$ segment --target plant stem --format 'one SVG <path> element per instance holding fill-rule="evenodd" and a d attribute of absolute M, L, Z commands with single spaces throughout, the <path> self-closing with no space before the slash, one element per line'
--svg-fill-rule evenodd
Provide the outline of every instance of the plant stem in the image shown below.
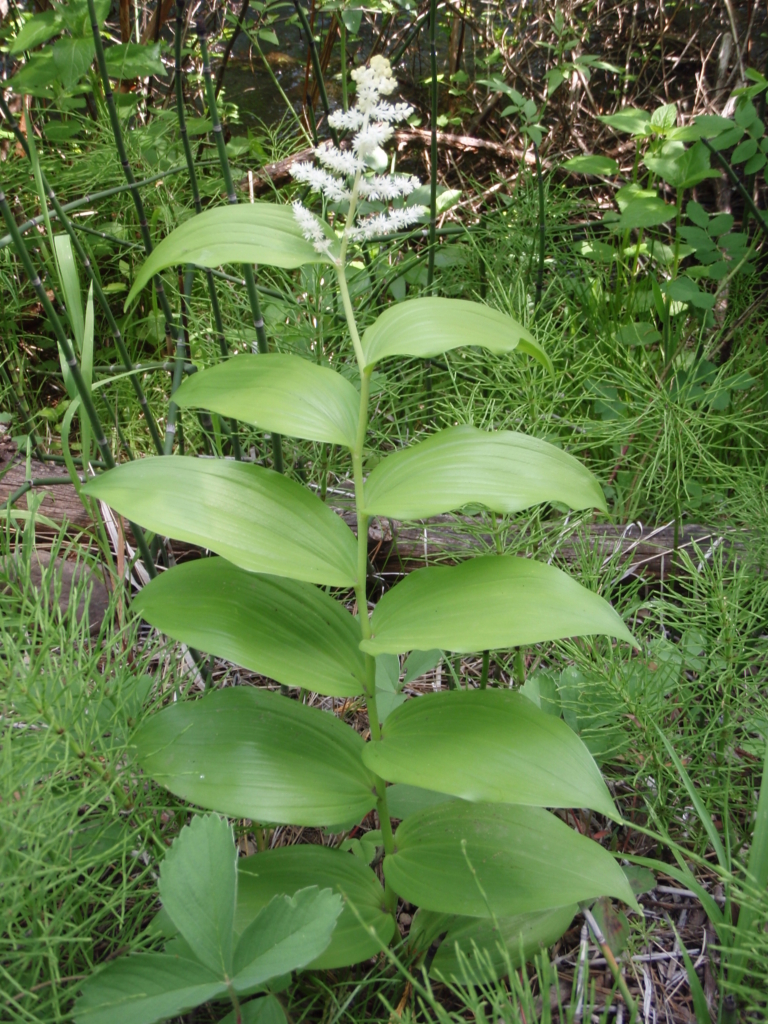
<path fill-rule="evenodd" d="M 367 367 L 355 318 L 345 274 L 345 264 L 350 230 L 354 222 L 360 178 L 359 170 L 355 178 L 336 272 L 348 326 L 360 372 L 360 401 L 357 432 L 352 457 L 358 537 L 357 580 L 355 590 L 362 639 L 370 639 L 371 631 L 367 599 L 368 549 L 368 516 L 365 512 L 363 462 L 365 442 L 368 423 L 368 410 L 372 367 Z M 382 740 L 376 700 L 375 659 L 369 654 L 365 654 L 365 696 L 372 743 Z M 385 852 L 388 856 L 394 852 L 394 839 L 387 802 L 385 781 L 376 775 L 377 809 Z M 385 900 L 394 914 L 398 897 L 385 881 Z"/>
<path fill-rule="evenodd" d="M 304 31 L 307 36 L 313 70 L 317 83 L 323 109 L 327 120 L 330 114 L 330 107 L 324 81 L 320 59 L 314 37 L 305 13 L 298 0 L 293 0 L 294 6 Z M 329 131 L 333 142 L 338 148 L 339 142 L 335 129 L 329 124 Z M 313 107 L 310 99 L 309 108 Z"/>
<path fill-rule="evenodd" d="M 437 21 L 437 0 L 430 0 L 429 17 L 429 35 L 431 79 L 431 132 L 430 155 L 430 200 L 429 245 L 427 280 L 427 290 L 431 293 L 434 277 L 437 209 L 436 210 L 437 192 L 437 128 L 438 106 L 437 62 L 436 45 Z"/>
<path fill-rule="evenodd" d="M 546 231 L 545 202 L 542 170 L 537 143 L 533 142 L 538 190 L 538 212 L 539 246 L 535 293 L 535 308 L 538 308 L 542 297 L 545 251 Z"/>
<path fill-rule="evenodd" d="M 347 111 L 349 106 L 348 99 L 347 66 L 346 47 L 346 27 L 341 17 L 339 17 L 340 50 L 342 106 L 344 111 Z"/>

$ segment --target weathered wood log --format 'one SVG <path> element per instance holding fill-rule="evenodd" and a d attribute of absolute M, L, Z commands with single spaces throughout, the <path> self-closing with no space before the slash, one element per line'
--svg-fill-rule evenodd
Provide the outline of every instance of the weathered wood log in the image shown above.
<path fill-rule="evenodd" d="M 57 523 L 67 523 L 74 528 L 83 528 L 91 525 L 91 520 L 71 483 L 64 482 L 60 484 L 45 484 L 33 488 L 35 494 L 43 493 L 45 497 L 39 510 L 40 514 Z M 3 462 L 0 452 L 0 473 L 7 470 L 0 479 L 0 508 L 4 507 L 10 497 L 25 484 L 26 477 L 26 460 L 17 456 L 8 469 L 8 461 Z M 55 464 L 39 462 L 33 459 L 30 466 L 32 479 L 59 479 L 68 482 L 69 476 L 65 468 Z M 22 496 L 18 507 L 25 509 L 26 505 Z"/>

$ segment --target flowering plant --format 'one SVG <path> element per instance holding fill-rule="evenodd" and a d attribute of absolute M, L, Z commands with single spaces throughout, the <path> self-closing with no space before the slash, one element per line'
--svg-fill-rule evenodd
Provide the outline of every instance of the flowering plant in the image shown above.
<path fill-rule="evenodd" d="M 312 191 L 320 193 L 333 203 L 347 205 L 346 220 L 338 254 L 333 252 L 334 235 L 297 199 L 293 205 L 294 215 L 305 237 L 319 253 L 327 254 L 337 265 L 343 266 L 349 241 L 366 240 L 402 230 L 419 220 L 427 208 L 421 205 L 403 206 L 401 201 L 421 184 L 417 177 L 403 174 L 376 174 L 373 169 L 387 163 L 382 147 L 394 134 L 393 124 L 407 120 L 413 109 L 405 103 L 390 103 L 381 98 L 392 93 L 397 85 L 389 62 L 384 56 L 373 56 L 369 65 L 354 70 L 351 75 L 357 86 L 356 104 L 352 109 L 331 114 L 329 120 L 331 127 L 355 131 L 350 150 L 343 150 L 336 146 L 319 147 L 314 151 L 321 168 L 305 161 L 292 165 L 291 173 L 296 180 L 308 184 Z M 400 200 L 402 204 L 360 220 L 360 199 L 391 203 Z"/>

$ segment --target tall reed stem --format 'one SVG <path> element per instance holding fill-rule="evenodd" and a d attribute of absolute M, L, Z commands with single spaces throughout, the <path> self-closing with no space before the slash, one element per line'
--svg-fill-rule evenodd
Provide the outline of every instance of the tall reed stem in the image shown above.
<path fill-rule="evenodd" d="M 201 214 L 202 208 L 195 167 L 187 130 L 184 103 L 183 74 L 181 54 L 185 0 L 177 0 L 176 8 L 175 57 L 175 88 L 178 124 L 188 170 L 188 174 L 196 214 Z M 208 291 L 217 339 L 222 356 L 226 358 L 229 354 L 223 327 L 223 323 L 213 273 L 209 268 L 205 272 Z M 242 455 L 236 423 L 232 421 L 223 421 L 228 425 L 233 452 L 236 460 L 241 461 Z"/>
<path fill-rule="evenodd" d="M 431 131 L 430 154 L 430 203 L 429 244 L 427 286 L 428 291 L 432 290 L 435 262 L 437 206 L 437 128 L 438 106 L 437 57 L 436 49 L 437 27 L 437 0 L 430 0 L 429 27 L 430 60 L 431 78 Z"/>
<path fill-rule="evenodd" d="M 158 454 L 163 454 L 163 446 L 157 426 L 132 361 L 125 345 L 122 334 L 112 313 L 99 279 L 94 271 L 87 254 L 54 191 L 41 168 L 41 178 L 44 190 L 49 198 L 59 220 L 67 233 L 93 287 L 95 296 L 105 315 L 118 352 L 125 368 L 131 374 L 131 383 L 143 412 L 154 445 Z M 26 154 L 30 156 L 27 140 L 8 107 L 2 92 L 0 92 L 0 110 Z"/>
<path fill-rule="evenodd" d="M 200 44 L 203 61 L 203 72 L 207 102 L 229 205 L 237 205 L 238 201 L 232 177 L 214 92 L 207 41 L 207 30 L 203 18 L 196 21 L 196 31 Z M 253 265 L 244 263 L 242 267 L 256 335 L 258 353 L 265 354 L 269 351 L 269 347 L 257 292 Z M 279 434 L 272 433 L 271 438 L 274 470 L 283 473 L 283 462 L 281 438 Z"/>
<path fill-rule="evenodd" d="M 0 211 L 13 238 L 15 248 L 27 276 L 44 310 L 70 369 L 73 381 L 92 429 L 97 445 L 108 468 L 114 468 L 115 462 L 90 392 L 84 380 L 72 346 L 35 268 L 28 251 L 23 242 L 8 204 L 4 191 L 0 190 Z M 156 573 L 147 543 L 142 530 L 131 522 L 131 528 L 133 532 L 148 574 L 153 577 Z"/>

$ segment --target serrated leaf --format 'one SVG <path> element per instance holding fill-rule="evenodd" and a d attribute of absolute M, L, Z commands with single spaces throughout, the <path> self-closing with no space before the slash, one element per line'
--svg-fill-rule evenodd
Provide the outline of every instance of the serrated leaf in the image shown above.
<path fill-rule="evenodd" d="M 677 109 L 675 104 L 662 104 L 654 110 L 651 116 L 651 127 L 661 132 L 665 132 L 675 127 L 677 119 Z"/>
<path fill-rule="evenodd" d="M 296 892 L 293 896 L 283 895 L 275 896 L 243 932 L 235 949 L 233 986 L 237 992 L 248 991 L 273 978 L 304 967 L 319 956 L 327 949 L 338 918 L 342 911 L 342 897 L 328 888 L 307 887 Z"/>
<path fill-rule="evenodd" d="M 144 45 L 133 43 L 123 43 L 105 49 L 105 56 L 109 77 L 123 80 L 141 77 L 156 76 L 165 76 L 167 72 L 161 58 L 161 43 Z"/>
<path fill-rule="evenodd" d="M 202 700 L 176 702 L 145 721 L 133 736 L 139 762 L 148 774 L 180 797 L 234 817 L 247 817 L 257 821 L 313 826 L 324 826 L 361 818 L 375 803 L 374 779 L 362 763 L 363 741 L 357 733 L 328 712 L 306 706 L 275 693 L 251 687 L 235 687 L 207 694 Z"/>
<path fill-rule="evenodd" d="M 636 199 L 629 203 L 616 221 L 611 223 L 610 227 L 624 230 L 657 226 L 673 219 L 676 211 L 674 206 L 656 197 Z"/>
<path fill-rule="evenodd" d="M 174 394 L 174 400 L 180 408 L 201 408 L 281 434 L 351 447 L 355 445 L 360 399 L 356 388 L 338 372 L 293 355 L 271 353 L 254 355 L 243 354 L 189 377 Z"/>
<path fill-rule="evenodd" d="M 563 167 L 574 173 L 603 176 L 612 176 L 618 173 L 619 165 L 614 159 L 602 156 L 585 154 L 570 159 L 564 162 Z"/>
<path fill-rule="evenodd" d="M 595 477 L 574 457 L 547 442 L 512 431 L 487 433 L 466 424 L 438 432 L 425 440 L 384 458 L 373 470 L 365 483 L 364 496 L 367 513 L 401 519 L 420 519 L 450 511 L 471 503 L 481 504 L 499 513 L 512 513 L 545 501 L 558 501 L 573 508 L 606 508 L 603 492 Z"/>
<path fill-rule="evenodd" d="M 138 270 L 125 304 L 126 310 L 152 277 L 170 265 L 192 263 L 209 268 L 231 263 L 257 263 L 289 269 L 308 264 L 329 262 L 329 258 L 318 253 L 304 237 L 290 207 L 264 202 L 256 202 L 207 210 L 185 221 L 160 242 Z"/>
<path fill-rule="evenodd" d="M 550 359 L 528 331 L 509 316 L 480 303 L 465 300 L 428 297 L 403 301 L 385 310 L 365 332 L 362 338 L 362 346 L 367 366 L 371 367 L 384 358 L 395 355 L 429 358 L 464 345 L 477 345 L 498 354 L 519 350 L 534 357 L 552 372 Z"/>
<path fill-rule="evenodd" d="M 233 963 L 232 933 L 236 901 L 236 853 L 231 826 L 217 815 L 196 816 L 183 828 L 165 856 L 160 869 L 159 891 L 163 906 L 197 958 L 220 977 L 231 975 Z"/>
<path fill-rule="evenodd" d="M 481 556 L 452 567 L 435 566 L 415 571 L 386 593 L 372 615 L 372 638 L 361 643 L 361 648 L 369 653 L 401 653 L 407 650 L 437 648 L 463 653 L 525 645 L 572 636 L 604 634 L 635 643 L 621 619 L 608 603 L 557 568 L 524 558 L 505 556 Z"/>
<path fill-rule="evenodd" d="M 456 800 L 409 817 L 396 829 L 396 852 L 387 856 L 384 862 L 385 877 L 403 899 L 430 910 L 487 918 L 494 912 L 499 918 L 547 910 L 604 895 L 614 896 L 638 910 L 634 894 L 616 860 L 597 843 L 569 828 L 556 816 L 542 809 L 502 804 L 472 803 Z"/>
<path fill-rule="evenodd" d="M 70 36 L 65 36 L 57 41 L 52 47 L 52 58 L 58 76 L 67 91 L 76 85 L 89 69 L 95 55 L 95 45 L 92 37 L 74 38 Z"/>
<path fill-rule="evenodd" d="M 327 949 L 307 966 L 311 969 L 332 969 L 349 965 L 376 955 L 390 940 L 394 931 L 394 920 L 384 904 L 384 892 L 375 874 L 359 859 L 348 853 L 316 845 L 294 845 L 273 850 L 240 859 L 236 932 L 244 931 L 260 910 L 277 894 L 294 892 L 305 886 L 316 885 L 322 889 L 329 888 L 343 896 L 344 906 Z M 372 937 L 367 929 L 373 927 L 378 938 Z M 348 904 L 353 905 L 362 922 Z"/>
<path fill-rule="evenodd" d="M 30 50 L 39 45 L 46 42 L 60 31 L 63 20 L 59 11 L 51 9 L 36 14 L 24 23 L 20 31 L 11 44 L 9 53 L 14 56 L 25 50 Z"/>
<path fill-rule="evenodd" d="M 207 547 L 244 569 L 335 586 L 355 585 L 357 570 L 356 539 L 343 520 L 307 489 L 275 471 L 231 460 L 170 456 L 132 460 L 88 482 L 83 492 L 101 499 L 126 517 L 152 531 Z"/>
<path fill-rule="evenodd" d="M 226 993 L 226 983 L 199 962 L 163 954 L 137 954 L 117 959 L 109 964 L 86 982 L 74 1008 L 75 1024 L 145 1024 L 151 1024 L 183 1013 Z"/>
<path fill-rule="evenodd" d="M 289 686 L 301 687 L 329 696 L 356 696 L 364 691 L 364 658 L 358 647 L 361 637 L 359 625 L 343 605 L 309 583 L 244 571 L 221 558 L 205 558 L 177 565 L 148 583 L 134 599 L 132 608 L 160 631 L 194 648 L 225 659 Z"/>
<path fill-rule="evenodd" d="M 546 714 L 520 693 L 489 689 L 435 693 L 411 700 L 391 713 L 383 727 L 381 741 L 366 745 L 362 758 L 369 769 L 388 781 L 420 786 L 468 801 L 498 802 L 545 807 L 588 807 L 615 819 L 618 814 L 598 768 L 584 744 L 561 718 Z"/>

